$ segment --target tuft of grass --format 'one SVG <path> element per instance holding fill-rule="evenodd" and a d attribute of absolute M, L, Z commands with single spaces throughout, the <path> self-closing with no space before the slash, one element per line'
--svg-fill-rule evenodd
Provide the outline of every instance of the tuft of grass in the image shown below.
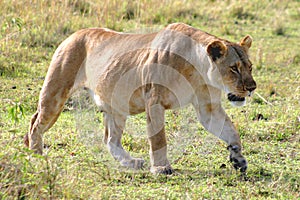
<path fill-rule="evenodd" d="M 279 24 L 275 27 L 274 32 L 275 35 L 284 36 L 286 32 L 285 27 L 284 28 L 283 24 Z"/>
<path fill-rule="evenodd" d="M 256 17 L 252 14 L 242 6 L 237 6 L 239 7 L 233 7 L 231 11 L 231 15 L 235 18 L 242 20 L 243 19 L 253 19 Z"/>
<path fill-rule="evenodd" d="M 293 58 L 292 62 L 294 63 L 292 64 L 299 65 L 300 63 L 300 54 L 296 54 Z"/>

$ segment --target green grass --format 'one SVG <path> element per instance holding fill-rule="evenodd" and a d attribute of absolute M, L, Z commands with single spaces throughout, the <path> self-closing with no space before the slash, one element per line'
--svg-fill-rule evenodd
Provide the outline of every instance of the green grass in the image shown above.
<path fill-rule="evenodd" d="M 299 46 L 300 30 L 300 2 L 296 0 L 278 1 L 204 1 L 176 1 L 140 0 L 127 3 L 119 0 L 91 1 L 78 0 L 58 1 L 13 1 L 5 0 L 0 2 L 0 152 L 0 199 L 300 199 L 300 58 Z M 39 93 L 52 55 L 59 43 L 72 33 L 81 28 L 102 26 L 125 32 L 149 32 L 157 30 L 169 23 L 181 21 L 221 37 L 237 42 L 248 33 L 255 39 L 251 51 L 251 57 L 255 65 L 253 72 L 258 85 L 257 94 L 242 108 L 233 108 L 224 100 L 224 107 L 239 131 L 243 142 L 245 156 L 249 163 L 247 177 L 242 177 L 230 166 L 226 145 L 205 131 L 198 122 L 191 107 L 166 113 L 166 127 L 168 134 L 169 156 L 177 174 L 170 176 L 154 176 L 149 171 L 148 147 L 145 131 L 145 118 L 143 114 L 129 118 L 124 136 L 124 147 L 134 155 L 146 159 L 145 170 L 135 171 L 123 169 L 108 154 L 102 142 L 103 128 L 101 115 L 96 108 L 77 95 L 70 100 L 55 126 L 44 135 L 45 143 L 48 147 L 46 156 L 38 156 L 33 154 L 24 147 L 22 138 L 27 131 L 31 115 L 35 112 Z M 21 109 L 25 116 L 20 113 Z"/>

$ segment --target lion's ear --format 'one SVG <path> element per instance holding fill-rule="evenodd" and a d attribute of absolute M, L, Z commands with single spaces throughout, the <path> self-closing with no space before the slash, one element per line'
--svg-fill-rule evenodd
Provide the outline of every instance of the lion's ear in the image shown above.
<path fill-rule="evenodd" d="M 215 61 L 220 58 L 224 57 L 227 53 L 227 47 L 222 41 L 216 40 L 211 42 L 210 42 L 207 47 L 206 50 L 209 56 L 211 57 L 213 61 Z"/>
<path fill-rule="evenodd" d="M 252 41 L 252 37 L 248 35 L 246 36 L 240 41 L 240 45 L 246 48 L 247 49 L 249 49 L 251 47 Z"/>

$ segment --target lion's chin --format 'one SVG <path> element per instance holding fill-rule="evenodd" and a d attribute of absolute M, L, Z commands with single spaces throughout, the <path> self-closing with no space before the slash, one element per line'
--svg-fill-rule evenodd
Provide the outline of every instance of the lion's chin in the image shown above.
<path fill-rule="evenodd" d="M 235 95 L 231 93 L 228 93 L 227 96 L 228 100 L 230 101 L 233 106 L 237 107 L 244 106 L 246 103 L 246 98 L 244 97 L 240 97 Z"/>

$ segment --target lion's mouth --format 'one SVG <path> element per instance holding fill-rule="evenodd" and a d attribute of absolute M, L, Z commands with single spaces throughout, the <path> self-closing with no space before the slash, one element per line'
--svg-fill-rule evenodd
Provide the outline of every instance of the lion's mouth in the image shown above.
<path fill-rule="evenodd" d="M 235 95 L 231 93 L 228 93 L 227 96 L 229 101 L 234 101 L 232 102 L 241 101 L 245 101 L 245 97 L 240 97 Z"/>

